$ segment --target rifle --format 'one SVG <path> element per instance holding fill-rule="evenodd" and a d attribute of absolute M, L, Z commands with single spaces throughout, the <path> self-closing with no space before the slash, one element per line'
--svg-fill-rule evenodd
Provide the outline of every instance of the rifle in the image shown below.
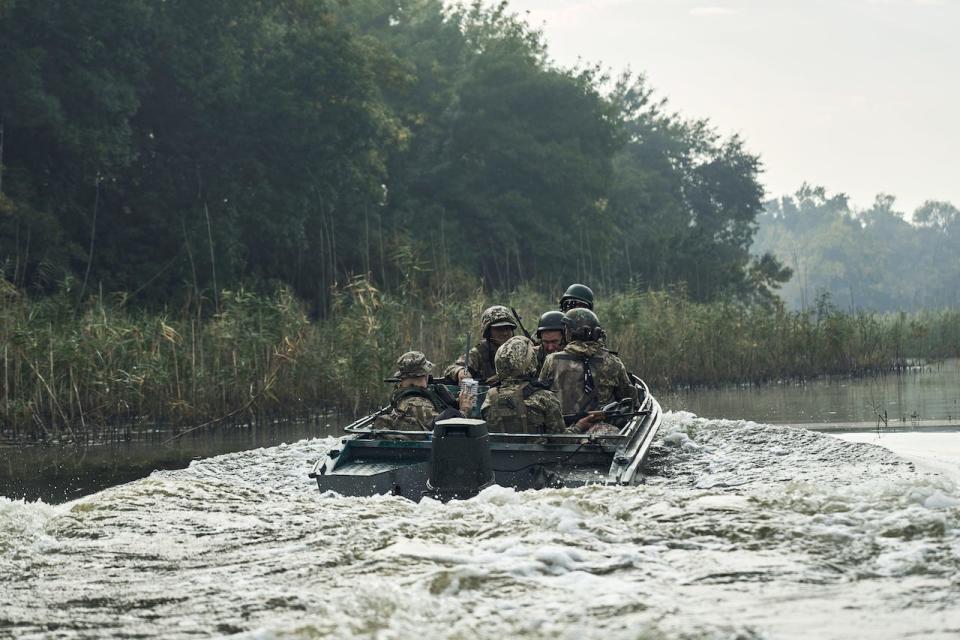
<path fill-rule="evenodd" d="M 510 307 L 511 312 L 517 322 L 519 327 L 527 339 L 533 340 L 529 332 L 527 331 L 522 323 L 522 319 L 514 308 Z"/>
<path fill-rule="evenodd" d="M 606 421 L 617 426 L 621 426 L 634 417 L 640 415 L 645 415 L 650 412 L 635 408 L 634 403 L 632 398 L 626 398 L 622 400 L 612 402 L 597 410 L 582 410 L 576 414 L 564 414 L 563 418 L 566 425 L 569 426 L 574 424 L 583 418 L 589 416 L 597 416 L 595 422 Z M 616 425 L 617 421 L 622 424 Z"/>

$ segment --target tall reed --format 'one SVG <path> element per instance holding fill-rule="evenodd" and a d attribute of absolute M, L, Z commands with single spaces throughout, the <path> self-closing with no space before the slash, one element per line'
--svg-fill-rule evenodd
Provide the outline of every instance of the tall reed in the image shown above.
<path fill-rule="evenodd" d="M 484 294 L 481 288 L 412 286 L 401 294 L 383 293 L 365 278 L 356 278 L 333 292 L 332 310 L 324 320 L 310 321 L 301 304 L 285 288 L 265 297 L 245 290 L 221 291 L 218 311 L 205 316 L 198 300 L 158 314 L 129 309 L 122 298 L 94 297 L 79 309 L 67 293 L 32 301 L 0 278 L 1 435 L 36 440 L 125 438 L 159 429 L 178 432 L 209 424 L 243 424 L 308 417 L 328 407 L 356 414 L 382 402 L 389 392 L 387 378 L 399 353 L 419 348 L 437 364 L 436 375 L 480 335 L 479 314 L 490 303 L 517 307 L 532 333 L 540 313 L 555 307 L 555 297 L 527 288 L 507 294 Z M 628 367 L 657 388 L 808 378 L 825 374 L 857 374 L 903 366 L 909 358 L 937 359 L 960 356 L 960 311 L 947 310 L 905 314 L 844 313 L 823 298 L 815 309 L 806 313 L 730 303 L 696 304 L 681 292 L 631 291 L 601 298 L 596 309 L 608 334 L 608 346 L 618 351 Z"/>

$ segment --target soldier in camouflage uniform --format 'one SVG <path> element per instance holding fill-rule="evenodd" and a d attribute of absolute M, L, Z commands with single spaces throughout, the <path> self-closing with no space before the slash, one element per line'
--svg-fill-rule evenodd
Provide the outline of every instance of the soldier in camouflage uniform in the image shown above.
<path fill-rule="evenodd" d="M 527 337 L 518 336 L 508 339 L 495 354 L 496 372 L 501 384 L 489 390 L 481 409 L 482 414 L 491 432 L 540 434 L 561 433 L 565 428 L 558 398 L 548 388 L 548 384 L 537 381 L 534 376 L 536 365 L 536 353 L 532 343 Z"/>
<path fill-rule="evenodd" d="M 494 358 L 498 348 L 512 336 L 517 325 L 509 309 L 500 305 L 495 305 L 485 310 L 481 316 L 481 330 L 482 340 L 469 351 L 466 364 L 463 355 L 445 370 L 443 375 L 448 379 L 459 382 L 465 377 L 469 377 L 479 380 L 481 384 L 496 384 L 496 368 Z"/>
<path fill-rule="evenodd" d="M 430 385 L 430 374 L 434 365 L 419 350 L 403 353 L 397 361 L 398 370 L 387 381 L 398 382 L 390 400 L 390 410 L 376 418 L 373 424 L 373 429 L 405 431 L 432 431 L 434 419 L 440 414 L 450 410 L 457 411 L 448 394 L 443 394 L 438 385 Z"/>
<path fill-rule="evenodd" d="M 537 377 L 540 372 L 547 355 L 558 352 L 563 349 L 566 343 L 565 338 L 565 326 L 563 322 L 564 313 L 558 311 L 548 311 L 540 317 L 536 333 L 539 344 L 536 349 L 537 363 Z"/>
<path fill-rule="evenodd" d="M 548 356 L 540 373 L 540 381 L 551 382 L 551 389 L 558 395 L 564 415 L 582 416 L 587 412 L 596 410 L 607 403 L 631 397 L 635 403 L 639 400 L 636 389 L 631 383 L 625 367 L 619 358 L 604 348 L 602 341 L 604 334 L 597 317 L 592 311 L 581 307 L 572 309 L 565 314 L 564 321 L 568 343 L 563 351 Z"/>

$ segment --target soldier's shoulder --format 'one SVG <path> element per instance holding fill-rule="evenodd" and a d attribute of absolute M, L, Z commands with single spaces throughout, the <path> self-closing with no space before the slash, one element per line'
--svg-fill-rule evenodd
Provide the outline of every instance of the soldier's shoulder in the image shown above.
<path fill-rule="evenodd" d="M 428 408 L 433 409 L 433 403 L 426 397 L 418 395 L 412 395 L 404 397 L 398 404 L 399 409 L 415 408 Z"/>
<path fill-rule="evenodd" d="M 620 357 L 616 352 L 612 352 L 606 349 L 604 349 L 599 353 L 604 360 L 615 363 L 620 366 L 624 366 Z"/>
<path fill-rule="evenodd" d="M 553 391 L 546 389 L 538 389 L 533 393 L 531 394 L 527 400 L 528 403 L 539 407 L 546 408 L 553 406 L 560 407 L 559 399 Z"/>

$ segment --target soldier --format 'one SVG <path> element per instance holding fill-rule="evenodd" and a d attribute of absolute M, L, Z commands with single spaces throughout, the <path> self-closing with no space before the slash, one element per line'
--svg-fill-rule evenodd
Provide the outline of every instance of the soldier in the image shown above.
<path fill-rule="evenodd" d="M 563 351 L 547 356 L 540 374 L 540 381 L 552 382 L 551 388 L 559 398 L 563 413 L 567 416 L 575 416 L 578 421 L 588 413 L 612 401 L 630 398 L 636 403 L 638 399 L 637 390 L 631 383 L 625 367 L 619 358 L 604 348 L 602 341 L 604 334 L 597 317 L 592 311 L 584 308 L 573 308 L 564 315 L 565 336 L 568 343 Z"/>
<path fill-rule="evenodd" d="M 488 391 L 481 410 L 490 432 L 522 433 L 537 434 L 562 433 L 565 429 L 559 401 L 547 384 L 537 381 L 534 376 L 536 365 L 536 352 L 531 341 L 521 335 L 509 339 L 496 351 L 495 360 L 496 372 L 501 384 Z"/>
<path fill-rule="evenodd" d="M 594 311 L 594 294 L 591 288 L 582 284 L 572 284 L 567 289 L 562 297 L 560 298 L 559 305 L 561 311 L 565 312 L 575 308 L 584 308 Z M 600 342 L 605 344 L 606 340 L 605 332 Z M 617 355 L 616 351 L 611 353 Z"/>
<path fill-rule="evenodd" d="M 470 350 L 466 364 L 462 356 L 444 371 L 444 377 L 459 383 L 464 377 L 471 377 L 478 380 L 483 384 L 491 384 L 496 382 L 496 368 L 494 358 L 498 348 L 513 336 L 517 325 L 509 309 L 499 304 L 488 308 L 481 314 L 481 341 Z"/>
<path fill-rule="evenodd" d="M 539 374 L 547 355 L 558 352 L 565 347 L 565 327 L 563 323 L 564 314 L 559 311 L 548 311 L 540 317 L 535 335 L 540 342 L 536 352 L 537 356 L 537 376 Z"/>
<path fill-rule="evenodd" d="M 468 411 L 474 399 L 465 397 L 461 398 L 461 412 L 458 412 L 452 397 L 439 385 L 430 385 L 430 374 L 434 365 L 420 351 L 410 351 L 400 356 L 397 361 L 398 370 L 385 381 L 397 383 L 391 398 L 389 411 L 377 417 L 372 425 L 374 429 L 406 431 L 432 431 L 434 419 L 440 414 L 445 413 L 452 417 L 465 415 L 464 406 Z"/>
<path fill-rule="evenodd" d="M 585 308 L 591 310 L 594 308 L 594 295 L 592 289 L 582 284 L 572 284 L 567 289 L 559 301 L 559 307 L 561 311 L 565 312 L 575 308 Z"/>

